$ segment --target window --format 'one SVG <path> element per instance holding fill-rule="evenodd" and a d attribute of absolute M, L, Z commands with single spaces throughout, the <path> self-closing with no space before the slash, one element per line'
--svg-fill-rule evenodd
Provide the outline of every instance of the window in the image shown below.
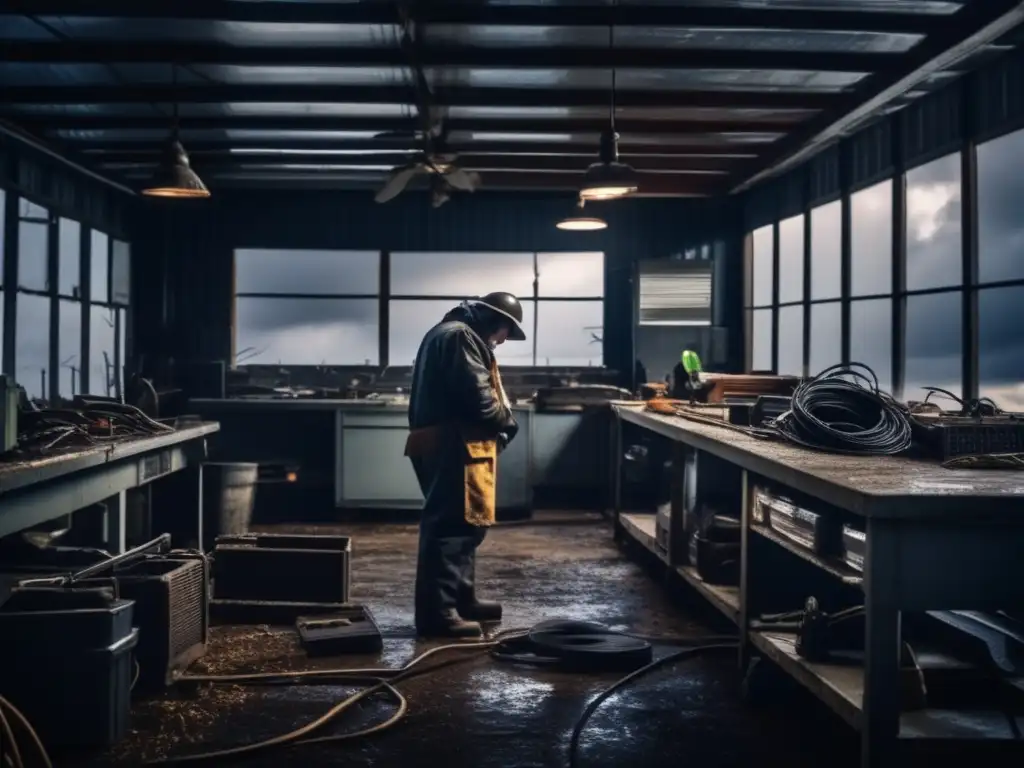
<path fill-rule="evenodd" d="M 811 305 L 810 344 L 808 372 L 812 377 L 830 366 L 842 363 L 842 343 L 841 306 L 838 301 Z"/>
<path fill-rule="evenodd" d="M 638 324 L 643 325 L 710 325 L 712 321 L 712 262 L 700 260 L 661 260 L 640 262 L 638 266 L 639 282 L 638 295 Z"/>
<path fill-rule="evenodd" d="M 961 294 L 956 292 L 908 296 L 906 300 L 906 347 L 904 400 L 922 401 L 927 393 L 921 388 L 927 386 L 940 387 L 960 397 L 961 392 L 962 350 L 961 321 Z"/>
<path fill-rule="evenodd" d="M 879 381 L 879 387 L 892 395 L 892 298 L 887 298 L 852 301 L 850 309 L 850 361 L 861 363 L 872 369 Z"/>
<path fill-rule="evenodd" d="M 1020 214 L 1020 200 L 1024 192 L 1024 176 L 1021 172 L 1021 160 L 1024 156 L 1024 131 L 1018 131 L 977 146 L 977 155 L 979 270 L 979 282 L 984 283 L 1024 279 L 1024 221 Z"/>
<path fill-rule="evenodd" d="M 110 303 L 125 306 L 129 304 L 130 294 L 130 247 L 128 243 L 113 239 L 111 248 L 110 287 L 111 292 Z"/>
<path fill-rule="evenodd" d="M 115 383 L 118 375 L 115 365 L 115 331 L 116 321 L 115 310 L 109 307 L 95 304 L 90 307 L 89 383 L 89 394 L 111 397 L 115 396 L 117 388 Z"/>
<path fill-rule="evenodd" d="M 791 375 L 802 376 L 804 372 L 804 339 L 803 335 L 804 305 L 799 305 L 782 307 L 778 309 L 779 316 L 778 327 L 778 360 L 777 373 L 781 375 Z"/>
<path fill-rule="evenodd" d="M 412 366 L 423 337 L 429 329 L 442 320 L 446 313 L 458 305 L 459 300 L 443 299 L 417 300 L 412 299 L 400 299 L 389 302 L 389 358 L 393 366 Z M 524 316 L 523 326 L 528 338 L 522 342 L 509 341 L 498 347 L 496 356 L 501 366 L 533 366 L 533 329 L 535 325 L 535 305 L 531 300 L 523 303 Z M 544 365 L 539 358 L 537 364 Z M 538 331 L 538 343 L 541 336 Z"/>
<path fill-rule="evenodd" d="M 59 302 L 59 351 L 58 355 L 59 375 L 59 396 L 68 400 L 81 393 L 81 358 L 82 326 L 81 303 L 61 298 Z"/>
<path fill-rule="evenodd" d="M 237 300 L 235 355 L 237 364 L 280 365 L 376 365 L 379 357 L 378 312 L 378 299 L 290 298 L 244 297 Z"/>
<path fill-rule="evenodd" d="M 379 312 L 380 256 L 375 251 L 265 250 L 241 250 L 235 252 L 236 293 L 235 364 L 280 365 L 377 365 L 379 358 Z"/>
<path fill-rule="evenodd" d="M 48 378 L 50 343 L 50 298 L 32 293 L 19 293 L 17 297 L 16 312 L 16 363 L 15 380 L 24 387 L 29 397 L 47 400 L 49 394 Z"/>
<path fill-rule="evenodd" d="M 537 253 L 537 272 L 538 296 L 542 298 L 603 298 L 605 294 L 604 256 L 602 252 L 566 252 L 562 253 Z M 527 295 L 532 292 L 532 287 Z"/>
<path fill-rule="evenodd" d="M 389 363 L 403 367 L 412 363 L 424 334 L 464 297 L 473 297 L 496 291 L 505 291 L 515 294 L 523 304 L 526 342 L 505 342 L 495 353 L 502 366 L 598 366 L 603 364 L 603 335 L 604 253 L 598 252 L 504 253 L 397 252 L 391 254 L 391 298 L 389 302 Z"/>
<path fill-rule="evenodd" d="M 773 309 L 759 309 L 748 312 L 751 329 L 750 335 L 751 341 L 751 354 L 750 367 L 751 371 L 769 372 L 773 370 L 772 350 L 773 336 L 772 317 Z"/>
<path fill-rule="evenodd" d="M 850 200 L 851 216 L 851 296 L 862 296 L 888 294 L 892 289 L 892 239 L 893 181 L 887 180 L 852 195 Z"/>
<path fill-rule="evenodd" d="M 979 325 L 979 392 L 981 396 L 990 398 L 1005 410 L 1024 413 L 1024 341 L 1020 333 L 1021 307 L 1024 303 L 1024 285 L 985 289 L 978 293 Z"/>
<path fill-rule="evenodd" d="M 804 265 L 804 215 L 799 215 L 779 222 L 779 274 L 778 299 L 779 303 L 789 303 L 803 300 L 805 266 Z"/>
<path fill-rule="evenodd" d="M 773 276 L 774 250 L 774 226 L 766 226 L 754 231 L 752 238 L 752 283 L 753 289 L 751 293 L 752 306 L 770 306 L 773 302 L 774 281 Z"/>
<path fill-rule="evenodd" d="M 578 367 L 599 366 L 603 364 L 603 339 L 604 309 L 602 301 L 542 301 L 537 303 L 536 342 L 536 364 L 540 366 L 561 367 Z M 529 343 L 529 329 L 527 342 L 507 342 L 504 346 L 513 347 L 520 344 L 524 346 Z M 516 363 L 502 359 L 503 364 Z"/>
<path fill-rule="evenodd" d="M 841 201 L 837 201 L 818 207 L 811 211 L 811 299 L 824 299 L 839 298 L 841 294 L 841 260 L 842 206 Z"/>
<path fill-rule="evenodd" d="M 533 296 L 534 272 L 534 253 L 448 252 L 396 252 L 391 255 L 391 295 L 398 297 L 427 296 L 463 297 L 480 296 L 496 291 L 507 291 L 521 298 Z M 565 271 L 572 263 L 578 263 L 576 254 L 572 254 L 564 269 L 557 267 L 559 254 L 553 254 L 545 261 L 553 277 L 565 277 Z M 558 282 L 556 278 L 553 288 L 557 290 Z M 603 256 L 601 270 L 603 276 Z"/>
<path fill-rule="evenodd" d="M 750 303 L 747 313 L 747 358 L 750 370 L 768 372 L 773 371 L 773 311 L 771 307 L 774 300 L 774 225 L 769 225 L 755 230 L 748 236 L 749 256 L 749 277 L 746 287 L 746 295 Z"/>
<path fill-rule="evenodd" d="M 18 238 L 18 285 L 20 289 L 43 292 L 48 291 L 48 258 L 49 224 L 48 219 L 27 219 L 23 218 L 19 221 Z"/>
<path fill-rule="evenodd" d="M 957 153 L 939 159 L 906 173 L 906 209 L 907 287 L 909 291 L 955 286 L 962 282 L 961 187 L 961 155 Z"/>
<path fill-rule="evenodd" d="M 109 299 L 109 238 L 105 233 L 92 229 L 91 236 L 90 259 L 90 300 L 95 303 L 107 303 Z"/>
<path fill-rule="evenodd" d="M 58 225 L 59 251 L 58 276 L 58 291 L 60 295 L 73 298 L 80 298 L 80 290 L 81 225 L 76 221 L 65 218 L 61 218 Z"/>
<path fill-rule="evenodd" d="M 380 264 L 378 251 L 277 250 L 269 249 L 240 249 L 235 252 L 235 283 L 237 295 L 252 294 L 360 296 L 369 298 L 378 295 L 380 286 Z"/>

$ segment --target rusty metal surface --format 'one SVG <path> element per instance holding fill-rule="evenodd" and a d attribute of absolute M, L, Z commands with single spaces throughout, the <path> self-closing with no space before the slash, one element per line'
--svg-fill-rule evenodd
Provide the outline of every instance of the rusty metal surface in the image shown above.
<path fill-rule="evenodd" d="M 592 696 L 612 682 L 607 676 L 590 676 L 511 666 L 480 658 L 410 682 L 402 687 L 410 702 L 409 717 L 390 732 L 360 742 L 274 751 L 233 764 L 255 766 L 359 764 L 388 768 L 463 766 L 478 768 L 562 768 L 570 729 Z M 763 710 L 744 707 L 739 700 L 740 681 L 732 654 L 697 659 L 654 675 L 612 699 L 595 715 L 582 740 L 581 766 L 746 766 L 770 756 L 790 768 L 846 768 L 856 755 L 854 736 L 818 703 L 793 692 Z M 481 551 L 479 574 L 482 591 L 505 602 L 507 627 L 531 625 L 544 618 L 559 617 L 597 620 L 619 628 L 654 634 L 699 636 L 723 631 L 706 623 L 714 613 L 696 614 L 674 606 L 654 580 L 615 549 L 608 525 L 593 517 L 588 524 L 518 526 L 494 529 Z M 63 766 L 137 765 L 141 758 L 235 745 L 271 737 L 314 719 L 352 690 L 325 685 L 305 688 L 244 688 L 231 686 L 200 691 L 195 697 L 135 703 L 131 736 L 111 754 L 60 761 Z M 412 639 L 412 590 L 417 537 L 414 525 L 276 526 L 273 531 L 340 533 L 354 536 L 354 599 L 370 606 L 387 638 L 382 656 L 346 659 L 346 666 L 400 665 L 427 646 Z M 309 668 L 292 631 L 256 627 L 217 629 L 212 638 L 210 654 L 192 669 L 217 673 Z M 372 700 L 331 732 L 350 730 L 385 719 L 393 710 L 389 702 Z M 317 666 L 336 666 L 337 659 L 316 660 Z"/>
<path fill-rule="evenodd" d="M 858 457 L 816 452 L 779 441 L 761 439 L 733 430 L 671 416 L 618 406 L 614 408 L 620 418 L 719 456 L 747 469 L 863 516 L 903 518 L 936 515 L 977 519 L 983 516 L 997 516 L 1024 525 L 1024 475 L 1012 471 L 947 469 L 934 462 L 898 457 Z"/>

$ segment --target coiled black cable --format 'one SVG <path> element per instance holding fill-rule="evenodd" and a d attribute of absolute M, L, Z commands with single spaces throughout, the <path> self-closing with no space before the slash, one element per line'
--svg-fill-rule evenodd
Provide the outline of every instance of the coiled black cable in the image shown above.
<path fill-rule="evenodd" d="M 771 423 L 774 430 L 787 440 L 803 447 L 829 452 L 856 455 L 893 455 L 905 452 L 911 447 L 912 439 L 911 425 L 907 409 L 879 388 L 877 377 L 871 368 L 861 363 L 832 366 L 797 386 L 792 396 L 790 408 Z"/>

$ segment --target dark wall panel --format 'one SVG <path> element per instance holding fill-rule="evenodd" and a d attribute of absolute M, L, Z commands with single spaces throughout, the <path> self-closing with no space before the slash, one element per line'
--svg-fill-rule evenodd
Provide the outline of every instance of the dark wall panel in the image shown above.
<path fill-rule="evenodd" d="M 632 371 L 633 263 L 639 259 L 665 258 L 688 247 L 718 238 L 739 238 L 741 229 L 733 219 L 734 205 L 729 200 L 631 199 L 592 208 L 609 222 L 609 229 L 593 233 L 568 233 L 557 230 L 554 223 L 574 209 L 572 198 L 489 193 L 459 197 L 438 210 L 431 208 L 425 195 L 412 194 L 378 206 L 367 193 L 281 191 L 224 193 L 200 202 L 157 201 L 144 204 L 133 239 L 136 257 L 138 350 L 145 353 L 182 358 L 228 358 L 231 338 L 232 251 L 240 247 L 466 251 L 473 250 L 603 250 L 606 254 L 605 360 L 608 367 Z M 727 272 L 739 276 L 739 268 Z"/>

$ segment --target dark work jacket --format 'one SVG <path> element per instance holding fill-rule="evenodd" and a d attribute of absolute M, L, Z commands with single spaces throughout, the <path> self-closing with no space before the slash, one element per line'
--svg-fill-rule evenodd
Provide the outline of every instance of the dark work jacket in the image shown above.
<path fill-rule="evenodd" d="M 471 306 L 461 305 L 448 313 L 441 322 L 428 331 L 421 344 L 415 360 L 409 407 L 409 424 L 411 429 L 454 424 L 472 426 L 496 437 L 501 433 L 514 428 L 515 424 L 511 411 L 495 395 L 491 381 L 491 370 L 495 363 L 495 357 L 485 340 L 474 329 L 477 319 Z"/>

